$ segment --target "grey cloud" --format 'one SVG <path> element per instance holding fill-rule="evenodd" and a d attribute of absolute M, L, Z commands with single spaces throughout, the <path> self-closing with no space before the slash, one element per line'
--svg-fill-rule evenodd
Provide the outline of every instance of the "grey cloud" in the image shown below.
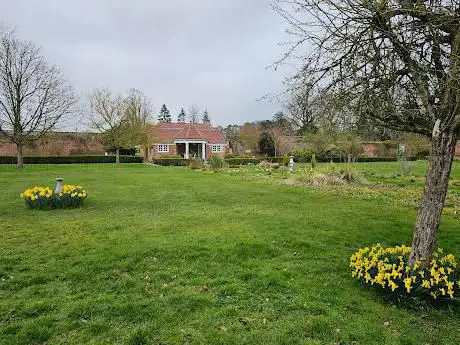
<path fill-rule="evenodd" d="M 49 60 L 59 66 L 78 91 L 106 86 L 118 91 L 124 91 L 132 87 L 138 88 L 151 98 L 156 110 L 165 102 L 176 116 L 182 106 L 186 109 L 194 103 L 201 108 L 208 107 L 213 123 L 221 125 L 268 118 L 281 107 L 278 103 L 256 102 L 263 94 L 280 92 L 283 73 L 265 69 L 283 52 L 278 43 L 285 40 L 282 22 L 270 8 L 270 0 L 154 0 L 118 1 L 102 0 L 84 1 L 50 0 L 44 1 L 0 0 L 2 10 L 0 21 L 16 29 L 21 38 L 33 40 L 42 47 Z"/>

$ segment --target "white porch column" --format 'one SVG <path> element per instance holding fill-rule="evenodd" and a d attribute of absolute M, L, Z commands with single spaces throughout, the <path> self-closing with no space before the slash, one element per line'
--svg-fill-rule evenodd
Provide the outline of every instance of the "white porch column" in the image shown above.
<path fill-rule="evenodd" d="M 202 160 L 206 161 L 206 143 L 202 143 Z"/>
<path fill-rule="evenodd" d="M 186 148 L 185 150 L 185 154 L 184 158 L 187 159 L 189 159 L 189 144 L 187 141 L 185 144 Z"/>

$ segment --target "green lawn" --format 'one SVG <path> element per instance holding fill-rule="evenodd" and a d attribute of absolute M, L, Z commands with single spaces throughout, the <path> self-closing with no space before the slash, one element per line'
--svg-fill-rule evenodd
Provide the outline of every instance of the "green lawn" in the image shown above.
<path fill-rule="evenodd" d="M 0 344 L 329 344 L 445 344 L 460 343 L 460 325 L 459 310 L 405 310 L 380 302 L 376 293 L 362 286 L 349 276 L 348 259 L 356 248 L 380 242 L 389 244 L 410 243 L 415 214 L 413 209 L 372 200 L 363 200 L 302 188 L 295 188 L 265 181 L 258 183 L 240 176 L 193 171 L 183 168 L 156 168 L 140 165 L 123 166 L 119 169 L 108 166 L 60 166 L 26 167 L 22 172 L 10 167 L 0 167 Z M 70 210 L 36 211 L 27 210 L 18 195 L 26 188 L 35 185 L 53 185 L 56 176 L 64 177 L 64 182 L 79 184 L 87 189 L 89 197 L 84 208 Z M 445 215 L 440 228 L 439 245 L 458 256 L 460 245 L 459 220 Z M 458 163 L 452 176 L 460 176 Z"/>

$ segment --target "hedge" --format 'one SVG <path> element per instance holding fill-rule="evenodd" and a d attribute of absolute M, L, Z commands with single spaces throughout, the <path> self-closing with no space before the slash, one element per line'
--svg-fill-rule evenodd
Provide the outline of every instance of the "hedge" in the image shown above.
<path fill-rule="evenodd" d="M 182 158 L 154 158 L 152 162 L 153 164 L 165 166 L 187 166 L 189 162 L 189 160 Z"/>
<path fill-rule="evenodd" d="M 398 158 L 394 157 L 358 157 L 355 162 L 396 162 Z M 332 158 L 327 156 L 317 155 L 316 158 L 317 162 L 330 162 L 331 160 L 335 163 L 340 163 L 340 162 L 344 163 L 347 162 L 347 157 L 332 157 Z M 310 163 L 311 159 L 310 157 L 310 161 L 302 159 L 305 157 L 294 157 L 294 161 L 296 162 L 303 163 Z M 409 161 L 416 161 L 417 159 L 421 159 L 421 157 L 407 157 L 406 159 Z"/>
<path fill-rule="evenodd" d="M 24 164 L 73 164 L 96 163 L 116 163 L 116 156 L 26 156 L 23 158 Z M 144 158 L 137 156 L 120 156 L 120 163 L 142 163 Z M 0 156 L 0 164 L 17 164 L 17 158 L 13 156 Z"/>
<path fill-rule="evenodd" d="M 259 158 L 226 158 L 228 159 L 224 159 L 227 164 L 231 166 L 237 166 L 241 165 L 254 164 L 254 165 L 259 163 L 263 160 Z"/>

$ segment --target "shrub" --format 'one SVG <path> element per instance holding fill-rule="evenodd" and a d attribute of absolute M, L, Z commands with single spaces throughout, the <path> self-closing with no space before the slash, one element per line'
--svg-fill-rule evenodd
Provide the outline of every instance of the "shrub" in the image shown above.
<path fill-rule="evenodd" d="M 279 164 L 283 163 L 283 157 L 267 157 L 263 159 L 271 163 L 279 163 Z"/>
<path fill-rule="evenodd" d="M 311 150 L 305 149 L 297 148 L 293 150 L 293 155 L 294 153 L 295 159 L 294 157 L 295 162 L 306 163 L 310 162 L 313 153 Z"/>
<path fill-rule="evenodd" d="M 284 166 L 288 166 L 290 161 L 290 156 L 284 155 L 282 158 L 282 163 Z"/>
<path fill-rule="evenodd" d="M 193 170 L 203 169 L 203 164 L 202 160 L 198 159 L 190 159 L 188 163 L 188 167 Z"/>
<path fill-rule="evenodd" d="M 117 157 L 113 156 L 24 156 L 24 164 L 75 164 L 98 163 L 115 163 Z M 138 156 L 120 156 L 120 163 L 143 163 L 143 158 Z M 16 164 L 17 158 L 10 156 L 0 156 L 0 164 Z"/>
<path fill-rule="evenodd" d="M 259 163 L 262 160 L 258 158 L 228 158 L 230 159 L 225 159 L 225 162 L 231 166 L 236 166 L 252 164 L 254 165 Z"/>
<path fill-rule="evenodd" d="M 160 154 L 160 159 L 183 159 L 183 157 L 179 155 L 171 154 L 167 154 L 168 153 L 164 154 Z"/>
<path fill-rule="evenodd" d="M 347 183 L 360 184 L 365 184 L 368 182 L 363 174 L 358 171 L 357 169 L 352 166 L 348 164 L 340 171 L 341 176 Z"/>
<path fill-rule="evenodd" d="M 37 186 L 32 188 L 27 189 L 19 196 L 25 200 L 26 206 L 30 209 L 42 209 L 69 208 L 74 208 L 82 206 L 84 201 L 87 197 L 87 192 L 82 187 L 73 185 L 63 185 L 63 189 L 61 193 L 56 193 L 48 187 L 41 187 Z"/>
<path fill-rule="evenodd" d="M 306 185 L 315 186 L 333 186 L 342 185 L 347 182 L 338 175 L 330 174 L 325 174 L 319 173 L 321 174 L 314 174 L 310 175 L 306 174 L 302 175 L 295 175 L 294 177 L 296 181 Z"/>
<path fill-rule="evenodd" d="M 249 155 L 243 154 L 228 154 L 224 156 L 224 159 L 243 158 L 249 158 Z"/>
<path fill-rule="evenodd" d="M 360 249 L 350 257 L 350 267 L 352 271 L 352 276 L 358 279 L 367 286 L 374 286 L 400 301 L 403 300 L 414 299 L 422 301 L 446 300 L 447 299 L 453 300 L 460 290 L 460 282 L 458 279 L 457 262 L 452 254 L 442 256 L 442 249 L 435 252 L 432 260 L 423 266 L 418 262 L 411 268 L 407 263 L 411 248 L 403 245 L 399 246 L 385 248 L 379 244 L 370 248 L 368 247 Z"/>
<path fill-rule="evenodd" d="M 400 169 L 401 173 L 403 176 L 407 176 L 411 173 L 412 169 L 412 162 L 408 161 L 404 156 L 403 159 L 400 160 Z"/>
<path fill-rule="evenodd" d="M 219 155 L 212 155 L 208 162 L 212 170 L 215 172 L 219 171 L 224 168 L 225 162 Z"/>
<path fill-rule="evenodd" d="M 311 168 L 314 169 L 316 167 L 317 163 L 316 157 L 315 154 L 312 154 L 311 159 Z"/>
<path fill-rule="evenodd" d="M 154 158 L 152 161 L 153 164 L 165 166 L 187 166 L 188 164 L 188 160 L 183 158 Z"/>

